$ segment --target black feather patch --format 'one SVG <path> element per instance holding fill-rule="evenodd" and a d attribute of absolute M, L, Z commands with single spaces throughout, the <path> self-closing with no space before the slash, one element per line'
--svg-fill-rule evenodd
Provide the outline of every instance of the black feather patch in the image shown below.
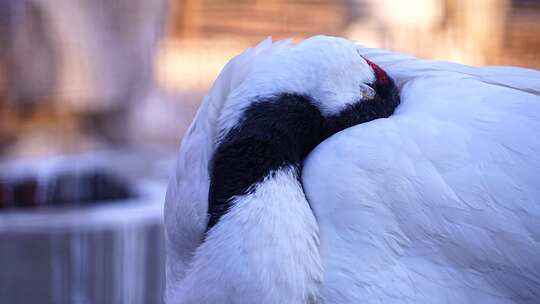
<path fill-rule="evenodd" d="M 246 109 L 242 120 L 240 124 L 228 132 L 218 146 L 212 160 L 208 212 L 210 216 L 208 229 L 217 223 L 219 219 L 230 207 L 230 201 L 233 196 L 247 194 L 251 186 L 261 181 L 273 171 L 288 165 L 298 166 L 302 160 L 321 140 L 324 135 L 324 119 L 317 107 L 305 96 L 289 94 L 283 94 L 273 97 L 254 102 Z"/>

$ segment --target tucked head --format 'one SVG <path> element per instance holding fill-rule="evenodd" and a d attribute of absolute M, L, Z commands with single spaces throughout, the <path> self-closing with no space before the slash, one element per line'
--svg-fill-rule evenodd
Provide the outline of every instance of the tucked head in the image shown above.
<path fill-rule="evenodd" d="M 304 77 L 298 76 L 307 80 L 299 91 L 311 97 L 324 115 L 331 115 L 340 112 L 348 105 L 373 99 L 377 93 L 373 85 L 377 79 L 372 67 L 361 57 L 355 44 L 347 39 L 322 36 L 316 36 L 302 42 L 291 50 L 290 58 L 299 66 L 299 73 L 305 72 Z"/>
<path fill-rule="evenodd" d="M 311 88 L 306 94 L 312 98 L 324 117 L 329 135 L 351 126 L 391 115 L 399 103 L 399 94 L 394 82 L 386 72 L 375 63 L 361 55 L 356 44 L 346 39 L 322 36 L 317 36 L 306 40 L 296 47 L 296 52 L 308 55 L 298 60 L 300 64 L 309 65 L 312 73 L 317 76 Z"/>
<path fill-rule="evenodd" d="M 390 114 L 399 102 L 398 92 L 391 78 L 376 64 L 361 56 L 355 43 L 342 38 L 323 36 L 315 36 L 288 48 L 282 48 L 279 52 L 275 52 L 257 61 L 246 78 L 241 85 L 229 94 L 220 121 L 220 129 L 229 129 L 237 123 L 242 111 L 249 105 L 260 99 L 266 99 L 282 94 L 293 94 L 308 97 L 324 117 L 333 117 L 350 110 L 352 106 L 357 106 L 361 103 L 373 102 L 377 112 L 384 111 L 385 117 Z M 371 114 L 372 119 L 376 118 Z"/>
<path fill-rule="evenodd" d="M 306 40 L 295 46 L 275 52 L 256 62 L 251 71 L 239 86 L 228 96 L 221 114 L 219 124 L 220 134 L 210 167 L 209 212 L 210 216 L 209 227 L 215 225 L 219 219 L 231 206 L 231 199 L 246 193 L 270 174 L 285 167 L 301 168 L 300 163 L 314 147 L 332 134 L 354 125 L 391 115 L 399 102 L 399 95 L 391 78 L 380 67 L 360 56 L 355 44 L 346 39 L 318 36 Z"/>

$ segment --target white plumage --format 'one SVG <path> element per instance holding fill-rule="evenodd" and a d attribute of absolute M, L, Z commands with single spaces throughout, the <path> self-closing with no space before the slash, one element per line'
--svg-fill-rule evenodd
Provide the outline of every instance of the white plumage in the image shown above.
<path fill-rule="evenodd" d="M 307 159 L 303 173 L 304 189 L 319 224 L 324 280 L 321 296 L 324 303 L 539 303 L 540 296 L 540 73 L 524 69 L 504 67 L 474 68 L 456 64 L 423 60 L 385 51 L 361 48 L 361 52 L 385 69 L 401 87 L 401 103 L 393 116 L 353 127 L 335 135 L 317 147 Z"/>
<path fill-rule="evenodd" d="M 303 303 L 309 299 L 324 303 L 539 303 L 540 296 L 540 72 L 508 67 L 475 68 L 451 63 L 422 60 L 392 52 L 358 47 L 359 52 L 386 70 L 400 88 L 401 102 L 393 116 L 358 125 L 336 134 L 319 145 L 304 162 L 302 184 L 311 209 L 279 208 L 277 204 L 284 195 L 289 202 L 301 202 L 302 198 L 294 199 L 295 195 L 277 182 L 267 183 L 263 197 L 250 197 L 243 210 L 241 202 L 223 218 L 224 224 L 212 231 L 202 246 L 206 224 L 209 180 L 208 165 L 218 133 L 227 122 L 218 123 L 228 95 L 242 84 L 258 61 L 290 47 L 289 42 L 273 43 L 268 40 L 234 59 L 226 66 L 203 103 L 182 144 L 177 170 L 168 189 L 165 213 L 167 233 L 167 301 L 173 303 Z M 280 244 L 281 239 L 306 240 L 313 238 L 316 249 L 309 248 L 305 256 L 278 246 L 266 258 L 290 256 L 311 265 L 312 269 L 298 269 L 298 276 L 290 276 L 297 266 L 286 264 L 279 270 L 279 259 L 250 264 L 246 257 L 233 259 L 221 252 L 227 248 L 268 244 L 262 241 L 250 242 L 250 233 L 268 232 Z M 295 230 L 263 229 L 275 219 L 309 221 L 314 214 L 316 226 L 309 231 Z M 234 284 L 253 272 L 260 284 Z M 307 291 L 311 296 L 296 298 L 290 288 Z M 255 211 L 264 213 L 253 222 L 250 218 Z M 264 208 L 248 209 L 265 200 Z M 264 248 L 256 258 L 269 251 Z M 318 259 L 312 263 L 301 259 Z M 313 280 L 302 277 L 306 272 Z M 264 269 L 271 264 L 277 269 Z M 262 298 L 274 294 L 275 298 Z"/>

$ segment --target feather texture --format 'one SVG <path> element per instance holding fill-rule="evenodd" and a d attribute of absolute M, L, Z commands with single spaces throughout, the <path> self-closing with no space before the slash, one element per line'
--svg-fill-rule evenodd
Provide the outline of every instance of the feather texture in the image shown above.
<path fill-rule="evenodd" d="M 210 161 L 223 135 L 241 122 L 246 107 L 258 97 L 269 97 L 292 93 L 311 98 L 325 117 L 332 117 L 371 91 L 364 84 L 377 79 L 369 65 L 350 55 L 352 50 L 343 40 L 318 37 L 292 48 L 290 40 L 274 43 L 269 39 L 233 59 L 224 69 L 205 98 L 181 145 L 177 168 L 168 188 L 165 209 L 167 252 L 167 303 L 174 303 L 354 303 L 540 303 L 540 72 L 510 67 L 471 67 L 453 63 L 424 60 L 383 50 L 358 47 L 359 53 L 388 73 L 400 89 L 401 103 L 392 116 L 358 125 L 331 136 L 312 151 L 304 163 L 299 185 L 297 167 L 280 167 L 242 194 L 234 197 L 232 204 L 206 236 Z"/>
<path fill-rule="evenodd" d="M 540 303 L 540 72 L 508 67 L 475 68 L 452 63 L 423 60 L 383 50 L 360 48 L 361 54 L 379 65 L 392 76 L 401 90 L 401 103 L 393 116 L 353 127 L 336 134 L 319 145 L 306 159 L 302 177 L 305 192 L 319 225 L 322 263 L 324 276 L 320 293 L 321 303 Z"/>
<path fill-rule="evenodd" d="M 182 140 L 176 169 L 169 183 L 166 196 L 164 212 L 166 245 L 166 300 L 174 299 L 179 282 L 184 278 L 186 271 L 196 249 L 202 242 L 207 223 L 208 191 L 210 182 L 209 175 L 209 161 L 213 154 L 219 131 L 217 122 L 225 104 L 227 98 L 245 79 L 253 67 L 257 66 L 257 62 L 266 56 L 279 51 L 290 44 L 290 39 L 274 43 L 268 38 L 252 49 L 248 49 L 231 60 L 224 68 L 203 100 L 192 123 L 188 129 Z"/>

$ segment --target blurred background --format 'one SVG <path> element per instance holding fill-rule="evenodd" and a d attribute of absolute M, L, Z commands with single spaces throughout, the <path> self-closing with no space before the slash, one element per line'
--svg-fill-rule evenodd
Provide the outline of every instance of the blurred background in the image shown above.
<path fill-rule="evenodd" d="M 276 39 L 291 37 L 296 41 L 317 34 L 337 35 L 356 40 L 365 45 L 409 53 L 419 57 L 454 61 L 474 65 L 513 65 L 540 69 L 540 0 L 411 0 L 407 1 L 373 0 L 102 0 L 2 0 L 0 4 L 0 270 L 0 303 L 160 303 L 164 283 L 163 256 L 162 208 L 167 180 L 174 168 L 175 156 L 181 138 L 206 91 L 223 66 L 232 56 L 270 36 Z"/>

